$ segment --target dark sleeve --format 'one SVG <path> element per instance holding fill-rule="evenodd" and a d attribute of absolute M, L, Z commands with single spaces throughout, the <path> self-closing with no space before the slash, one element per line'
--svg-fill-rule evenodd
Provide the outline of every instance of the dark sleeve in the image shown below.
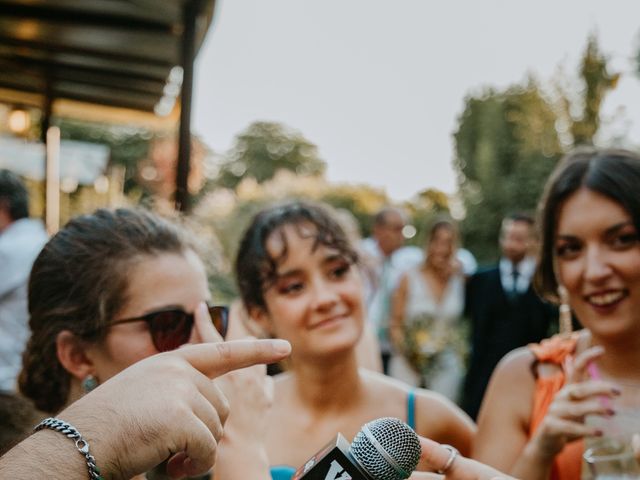
<path fill-rule="evenodd" d="M 472 353 L 475 357 L 483 348 L 485 334 L 483 333 L 484 327 L 484 321 L 485 313 L 481 307 L 483 303 L 480 299 L 482 295 L 482 291 L 483 281 L 487 280 L 480 274 L 474 274 L 469 281 L 467 290 L 465 310 L 465 314 L 470 321 L 471 329 L 471 338 L 470 338 Z"/>

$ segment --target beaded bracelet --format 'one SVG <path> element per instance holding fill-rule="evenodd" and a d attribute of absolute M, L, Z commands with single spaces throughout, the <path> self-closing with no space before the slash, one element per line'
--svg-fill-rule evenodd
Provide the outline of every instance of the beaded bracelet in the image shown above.
<path fill-rule="evenodd" d="M 34 431 L 39 431 L 46 428 L 59 432 L 63 434 L 74 441 L 77 449 L 85 458 L 89 474 L 89 480 L 104 480 L 100 473 L 100 471 L 96 464 L 95 459 L 89 452 L 89 444 L 81 435 L 77 429 L 68 423 L 53 417 L 49 417 L 40 422 L 34 429 Z"/>

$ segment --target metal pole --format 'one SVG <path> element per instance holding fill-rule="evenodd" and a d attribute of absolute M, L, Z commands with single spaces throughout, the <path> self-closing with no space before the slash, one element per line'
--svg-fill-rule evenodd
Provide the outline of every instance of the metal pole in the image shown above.
<path fill-rule="evenodd" d="M 55 234 L 59 229 L 60 225 L 60 129 L 54 126 L 48 129 L 46 135 L 46 149 L 45 196 L 46 200 L 45 207 L 46 214 L 45 219 L 45 223 L 47 231 L 51 235 Z"/>
<path fill-rule="evenodd" d="M 193 71 L 195 52 L 195 28 L 198 2 L 193 0 L 184 4 L 183 15 L 184 28 L 182 40 L 182 55 L 183 81 L 181 91 L 181 102 L 178 155 L 176 181 L 175 208 L 186 213 L 190 208 L 190 198 L 188 188 L 188 180 L 190 167 L 191 147 L 191 136 L 190 129 L 193 77 Z"/>
<path fill-rule="evenodd" d="M 48 179 L 48 155 L 46 151 L 47 139 L 47 133 L 49 129 L 51 121 L 53 97 L 52 99 L 51 83 L 49 79 L 46 80 L 44 103 L 42 111 L 42 115 L 40 127 L 40 140 L 45 146 L 44 168 L 43 187 L 43 206 L 42 217 L 46 223 L 47 213 L 47 191 L 46 187 Z"/>

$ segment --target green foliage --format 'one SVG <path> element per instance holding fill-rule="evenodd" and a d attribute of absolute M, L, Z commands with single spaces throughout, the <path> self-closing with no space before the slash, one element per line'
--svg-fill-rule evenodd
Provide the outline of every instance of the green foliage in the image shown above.
<path fill-rule="evenodd" d="M 359 232 L 362 237 L 366 237 L 370 235 L 373 227 L 373 214 L 389 202 L 385 194 L 374 188 L 362 185 L 354 185 L 352 186 L 329 186 L 325 192 L 320 196 L 319 200 L 327 203 L 338 209 L 343 209 L 349 211 L 354 217 L 358 225 Z"/>
<path fill-rule="evenodd" d="M 593 139 L 600 125 L 600 110 L 606 93 L 615 87 L 620 77 L 619 73 L 610 74 L 607 68 L 607 59 L 599 50 L 596 37 L 592 35 L 589 39 L 582 61 L 580 72 L 584 85 L 581 114 L 578 118 L 574 118 L 570 128 L 574 145 L 593 144 Z M 570 116 L 570 112 L 565 112 L 566 116 Z"/>
<path fill-rule="evenodd" d="M 463 243 L 474 252 L 480 262 L 495 261 L 498 256 L 498 237 L 501 220 L 506 214 L 516 211 L 534 211 L 548 175 L 564 151 L 555 126 L 563 123 L 572 137 L 573 145 L 591 144 L 599 127 L 602 101 L 609 90 L 614 89 L 620 75 L 609 73 L 606 58 L 599 50 L 596 38 L 591 35 L 582 59 L 579 74 L 583 88 L 576 92 L 562 91 L 553 104 L 549 102 L 535 81 L 529 80 L 525 87 L 516 86 L 503 91 L 487 90 L 480 95 L 468 97 L 455 134 L 456 157 L 454 161 L 466 214 L 462 227 Z"/>
<path fill-rule="evenodd" d="M 281 169 L 289 170 L 301 175 L 312 175 L 324 173 L 326 166 L 325 162 L 319 158 L 316 146 L 303 137 L 300 133 L 292 130 L 278 123 L 270 122 L 255 122 L 237 136 L 234 144 L 227 156 L 227 160 L 222 166 L 217 181 L 218 185 L 227 188 L 235 188 L 243 178 L 249 176 L 255 178 L 259 184 L 274 177 L 277 171 Z"/>
<path fill-rule="evenodd" d="M 456 146 L 455 166 L 458 172 L 462 198 L 466 209 L 466 217 L 461 227 L 463 244 L 474 252 L 480 262 L 494 261 L 498 256 L 498 234 L 501 220 L 506 214 L 516 211 L 533 211 L 546 179 L 562 152 L 555 128 L 556 116 L 552 107 L 544 98 L 535 82 L 530 80 L 526 88 L 514 87 L 502 92 L 490 90 L 480 97 L 467 97 L 465 110 L 460 118 L 458 130 L 454 134 Z"/>

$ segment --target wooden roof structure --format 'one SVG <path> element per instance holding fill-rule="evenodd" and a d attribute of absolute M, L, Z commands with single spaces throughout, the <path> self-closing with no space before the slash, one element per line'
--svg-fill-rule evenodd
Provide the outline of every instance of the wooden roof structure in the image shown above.
<path fill-rule="evenodd" d="M 89 109 L 96 105 L 127 109 L 155 114 L 169 114 L 177 101 L 180 105 L 180 138 L 176 198 L 176 205 L 183 210 L 188 208 L 187 178 L 189 169 L 190 143 L 190 117 L 194 59 L 212 22 L 216 0 L 0 0 L 0 102 L 35 104 L 43 110 L 43 133 L 48 128 L 54 101 L 59 99 L 86 104 Z"/>

